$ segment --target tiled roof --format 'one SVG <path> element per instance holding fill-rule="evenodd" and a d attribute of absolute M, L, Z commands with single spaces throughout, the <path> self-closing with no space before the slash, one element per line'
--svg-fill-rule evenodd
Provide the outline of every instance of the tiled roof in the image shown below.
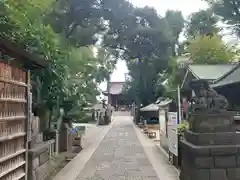
<path fill-rule="evenodd" d="M 239 65 L 230 72 L 223 77 L 218 80 L 217 81 L 216 83 L 211 86 L 214 87 L 219 87 L 231 84 L 238 83 L 240 82 L 240 65 Z"/>
<path fill-rule="evenodd" d="M 15 44 L 4 38 L 5 37 L 0 36 L 0 51 L 6 52 L 9 56 L 16 58 L 17 61 L 21 61 L 23 63 L 24 67 L 28 69 L 45 68 L 49 65 L 49 62 L 44 59 L 42 59 L 33 55 L 26 51 L 21 48 Z"/>
<path fill-rule="evenodd" d="M 189 69 L 196 78 L 198 79 L 215 80 L 221 77 L 228 72 L 233 69 L 236 65 L 237 64 L 220 64 L 218 65 L 189 65 Z"/>
<path fill-rule="evenodd" d="M 116 95 L 121 94 L 123 92 L 124 86 L 126 83 L 127 82 L 110 82 L 109 85 L 110 86 L 109 89 L 109 94 Z M 103 92 L 106 94 L 107 94 L 107 91 Z"/>
<path fill-rule="evenodd" d="M 140 109 L 140 111 L 158 111 L 159 109 L 159 107 L 155 104 L 151 103 L 153 104 L 150 104 Z"/>

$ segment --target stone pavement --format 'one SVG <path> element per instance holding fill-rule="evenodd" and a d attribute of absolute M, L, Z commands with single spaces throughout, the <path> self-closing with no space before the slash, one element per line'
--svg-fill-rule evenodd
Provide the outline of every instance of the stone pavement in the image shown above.
<path fill-rule="evenodd" d="M 163 154 L 161 154 L 155 145 L 147 139 L 133 123 L 130 116 L 117 116 L 113 122 L 108 128 L 110 129 L 104 131 L 105 135 L 98 134 L 103 138 L 100 138 L 97 146 L 95 146 L 95 150 L 89 148 L 89 151 L 93 151 L 90 154 L 76 158 L 74 163 L 70 164 L 62 173 L 56 180 L 68 179 L 69 180 L 177 180 L 178 173 L 172 166 L 168 164 L 167 159 Z M 87 155 L 89 158 L 85 159 Z"/>

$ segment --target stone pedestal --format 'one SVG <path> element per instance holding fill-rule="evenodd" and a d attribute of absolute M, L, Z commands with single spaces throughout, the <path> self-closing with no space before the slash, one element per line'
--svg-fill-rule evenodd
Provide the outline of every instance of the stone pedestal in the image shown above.
<path fill-rule="evenodd" d="M 59 140 L 59 150 L 60 152 L 64 152 L 69 151 L 67 152 L 72 152 L 72 132 L 70 126 L 66 123 L 62 123 L 62 126 L 60 131 Z"/>
<path fill-rule="evenodd" d="M 231 113 L 225 111 L 219 112 L 199 111 L 192 115 L 189 124 L 189 130 L 185 134 L 185 139 L 181 141 L 182 157 L 181 167 L 180 180 L 240 180 L 240 133 L 236 133 L 234 129 L 233 122 L 233 117 Z"/>

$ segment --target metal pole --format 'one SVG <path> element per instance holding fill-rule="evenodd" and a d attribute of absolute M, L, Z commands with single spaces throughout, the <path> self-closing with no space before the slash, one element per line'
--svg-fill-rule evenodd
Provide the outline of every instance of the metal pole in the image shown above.
<path fill-rule="evenodd" d="M 179 118 L 179 122 L 177 123 L 181 124 L 182 119 L 181 118 L 181 104 L 180 97 L 181 99 L 180 94 L 180 89 L 178 84 L 178 90 L 177 88 L 178 96 L 178 104 Z"/>
<path fill-rule="evenodd" d="M 109 95 L 110 91 L 110 77 L 109 75 L 107 85 L 108 99 L 107 109 L 107 113 L 109 124 L 111 122 L 111 118 L 110 107 L 111 106 L 110 103 L 110 93 Z"/>

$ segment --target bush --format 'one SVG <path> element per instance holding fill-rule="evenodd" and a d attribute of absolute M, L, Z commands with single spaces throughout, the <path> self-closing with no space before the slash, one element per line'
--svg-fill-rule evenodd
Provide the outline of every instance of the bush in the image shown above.
<path fill-rule="evenodd" d="M 179 135 L 182 135 L 183 137 L 183 135 L 186 129 L 187 130 L 189 128 L 189 124 L 185 119 L 178 127 L 178 131 Z"/>

